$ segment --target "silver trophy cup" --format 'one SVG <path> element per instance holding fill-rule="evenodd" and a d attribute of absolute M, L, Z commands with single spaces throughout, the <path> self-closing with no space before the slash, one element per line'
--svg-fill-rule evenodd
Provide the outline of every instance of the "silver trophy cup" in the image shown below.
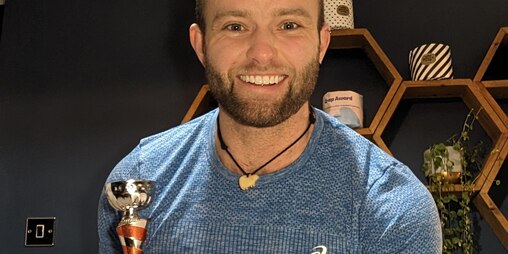
<path fill-rule="evenodd" d="M 105 189 L 109 203 L 114 209 L 123 212 L 122 218 L 117 228 L 117 232 L 123 249 L 124 254 L 137 253 L 143 253 L 141 246 L 146 237 L 146 227 L 149 220 L 139 217 L 138 211 L 144 209 L 150 204 L 152 195 L 154 188 L 154 181 L 140 180 L 129 179 L 129 180 L 110 183 L 106 184 Z"/>

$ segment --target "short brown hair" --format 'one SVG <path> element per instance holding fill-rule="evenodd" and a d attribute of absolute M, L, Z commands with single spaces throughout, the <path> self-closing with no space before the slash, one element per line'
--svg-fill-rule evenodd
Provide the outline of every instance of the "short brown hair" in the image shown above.
<path fill-rule="evenodd" d="M 204 34 L 206 29 L 206 24 L 204 16 L 204 12 L 205 4 L 206 0 L 196 0 L 195 3 L 196 3 L 195 8 L 195 21 L 201 29 Z M 320 30 L 324 24 L 324 0 L 319 0 L 319 11 L 318 22 L 317 26 Z"/>

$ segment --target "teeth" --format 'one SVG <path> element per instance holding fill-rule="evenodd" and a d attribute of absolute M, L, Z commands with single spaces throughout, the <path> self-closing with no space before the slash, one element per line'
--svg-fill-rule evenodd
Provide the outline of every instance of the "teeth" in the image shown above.
<path fill-rule="evenodd" d="M 240 78 L 242 81 L 262 86 L 267 85 L 271 85 L 276 84 L 283 80 L 285 76 L 275 75 L 269 75 L 265 76 L 257 75 L 241 75 Z"/>
<path fill-rule="evenodd" d="M 255 82 L 254 83 L 258 85 L 259 85 L 263 83 L 263 78 L 260 76 L 256 76 L 255 78 Z"/>

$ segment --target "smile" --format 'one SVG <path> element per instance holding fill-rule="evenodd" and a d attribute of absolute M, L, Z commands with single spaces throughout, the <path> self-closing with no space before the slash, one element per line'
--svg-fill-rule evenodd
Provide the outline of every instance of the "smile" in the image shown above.
<path fill-rule="evenodd" d="M 241 80 L 248 83 L 254 84 L 259 86 L 272 85 L 276 84 L 283 80 L 284 80 L 285 76 L 283 75 L 240 75 L 240 80 Z"/>

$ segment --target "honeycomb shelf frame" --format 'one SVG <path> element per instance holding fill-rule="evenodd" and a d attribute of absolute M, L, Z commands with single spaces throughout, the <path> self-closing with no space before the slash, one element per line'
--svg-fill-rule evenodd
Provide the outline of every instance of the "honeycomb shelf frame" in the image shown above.
<path fill-rule="evenodd" d="M 500 46 L 505 45 L 503 46 L 508 47 L 508 27 L 501 27 L 498 32 L 490 46 L 484 58 L 477 71 L 473 80 L 480 83 L 485 97 L 487 97 L 491 103 L 494 109 L 500 117 L 506 124 L 508 127 L 508 118 L 507 114 L 503 110 L 497 102 L 496 99 L 504 99 L 508 98 L 508 79 L 494 80 L 484 80 L 484 76 L 486 72 L 491 65 L 494 58 Z"/>
<path fill-rule="evenodd" d="M 193 119 L 209 111 L 211 107 L 211 101 L 214 100 L 209 90 L 209 84 L 205 84 L 201 86 L 201 87 L 193 101 L 191 105 L 184 116 L 181 122 L 181 124 L 188 122 Z"/>
<path fill-rule="evenodd" d="M 390 150 L 382 138 L 383 133 L 394 114 L 400 102 L 405 99 L 430 99 L 453 98 L 460 98 L 469 109 L 477 109 L 482 108 L 478 116 L 478 121 L 484 130 L 492 141 L 492 152 L 485 158 L 483 166 L 478 176 L 473 184 L 473 192 L 478 193 L 487 180 L 487 177 L 492 169 L 498 164 L 499 151 L 503 147 L 508 135 L 506 127 L 486 99 L 485 99 L 476 82 L 469 79 L 448 79 L 450 80 L 426 81 L 403 81 L 392 100 L 385 115 L 383 117 L 379 126 L 374 133 L 373 138 L 381 148 L 387 153 L 392 154 Z M 448 191 L 455 192 L 462 191 L 459 185 L 455 185 Z"/>
<path fill-rule="evenodd" d="M 497 99 L 508 99 L 508 82 L 499 81 L 489 81 L 490 84 L 486 85 L 485 82 L 479 81 L 478 85 L 483 95 L 488 101 L 496 113 L 499 117 L 505 124 L 508 129 L 508 114 L 502 109 L 500 104 L 498 103 Z"/>
<path fill-rule="evenodd" d="M 494 57 L 499 48 L 504 42 L 508 42 L 508 27 L 501 27 L 498 32 L 490 46 L 486 54 L 475 75 L 473 79 L 475 81 L 482 81 L 487 87 L 492 86 L 494 87 L 499 85 L 499 83 L 508 83 L 508 79 L 495 81 L 493 80 L 484 80 L 484 76 L 486 72 L 491 64 Z"/>
<path fill-rule="evenodd" d="M 501 172 L 501 168 L 506 161 L 508 152 L 508 139 L 499 153 L 499 157 L 487 177 L 485 183 L 478 194 L 473 200 L 473 202 L 482 216 L 506 249 L 508 249 L 508 221 L 506 216 L 500 210 L 489 195 L 493 183 L 500 173 L 508 174 L 508 172 Z M 508 115 L 501 108 L 496 99 L 504 99 L 508 98 L 508 79 L 494 80 L 485 80 L 484 76 L 491 64 L 500 46 L 508 47 L 508 27 L 501 27 L 490 46 L 473 79 L 478 85 L 482 94 L 490 104 L 498 116 L 508 129 Z"/>
<path fill-rule="evenodd" d="M 508 153 L 508 140 L 506 140 L 505 144 L 501 150 L 500 149 L 498 160 L 497 158 L 496 164 L 490 172 L 485 183 L 477 196 L 472 200 L 481 215 L 485 220 L 499 240 L 500 240 L 504 247 L 508 249 L 508 221 L 506 215 L 501 212 L 498 206 L 497 206 L 489 195 L 489 192 L 503 165 L 506 161 Z M 500 184 L 506 184 L 505 182 Z"/>
<path fill-rule="evenodd" d="M 380 122 L 381 118 L 385 113 L 392 98 L 400 85 L 402 78 L 400 74 L 368 30 L 364 28 L 359 28 L 355 29 L 347 29 L 331 30 L 331 39 L 329 47 L 329 50 L 342 49 L 362 49 L 373 64 L 388 86 L 388 91 L 377 110 L 372 121 L 368 127 L 355 129 L 358 133 L 372 140 L 376 143 L 376 139 L 374 139 L 373 135 Z"/>

